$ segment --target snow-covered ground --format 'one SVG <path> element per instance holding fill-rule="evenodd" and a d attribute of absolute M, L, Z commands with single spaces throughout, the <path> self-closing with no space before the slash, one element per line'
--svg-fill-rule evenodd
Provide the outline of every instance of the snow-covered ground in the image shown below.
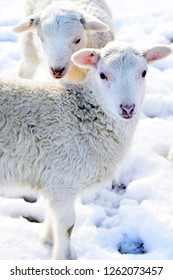
<path fill-rule="evenodd" d="M 76 199 L 77 221 L 72 236 L 73 257 L 81 260 L 86 259 L 117 259 L 121 260 L 140 259 L 173 259 L 173 162 L 167 161 L 167 155 L 173 143 L 173 54 L 167 58 L 149 67 L 147 85 L 147 92 L 144 103 L 143 110 L 129 153 L 116 177 L 118 183 L 98 191 L 94 190 Z M 0 197 L 0 259 L 50 259 L 51 249 L 48 245 L 43 245 L 38 237 L 42 227 L 42 223 L 32 223 L 23 217 L 33 217 L 41 221 L 43 220 L 45 211 L 45 203 L 42 197 L 35 203 L 29 203 L 17 198 L 13 199 Z M 169 44 L 173 39 L 173 6 L 171 0 L 120 0 L 108 0 L 115 20 L 117 39 L 125 40 L 138 45 L 157 44 Z M 20 48 L 19 37 L 11 32 L 11 27 L 17 23 L 23 16 L 23 0 L 0 0 L 1 13 L 0 22 L 0 71 L 2 75 L 11 76 L 16 75 L 20 57 Z"/>

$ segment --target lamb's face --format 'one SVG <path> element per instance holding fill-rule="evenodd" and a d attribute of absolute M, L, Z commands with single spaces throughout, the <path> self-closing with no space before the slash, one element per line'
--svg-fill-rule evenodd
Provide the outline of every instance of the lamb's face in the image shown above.
<path fill-rule="evenodd" d="M 56 12 L 48 9 L 43 14 L 38 25 L 38 35 L 41 41 L 48 63 L 49 68 L 51 75 L 55 78 L 62 78 L 67 73 L 71 66 L 71 55 L 83 47 L 87 46 L 86 34 L 82 20 L 82 15 L 72 10 L 64 10 L 59 8 Z"/>
<path fill-rule="evenodd" d="M 121 50 L 113 48 L 115 49 L 107 49 L 102 53 L 98 62 L 96 72 L 97 80 L 99 85 L 102 90 L 101 92 L 103 104 L 105 110 L 110 112 L 115 118 L 120 117 L 125 120 L 129 120 L 139 114 L 141 107 L 145 91 L 145 83 L 147 71 L 147 63 L 145 59 L 142 54 L 131 49 Z"/>
<path fill-rule="evenodd" d="M 107 114 L 111 115 L 114 119 L 120 118 L 127 121 L 138 116 L 141 110 L 141 106 L 145 91 L 145 82 L 147 71 L 147 63 L 166 57 L 167 55 L 171 53 L 171 49 L 165 46 L 161 46 L 150 48 L 144 51 L 139 51 L 131 47 L 118 45 L 116 42 L 108 43 L 103 49 L 86 49 L 79 51 L 72 56 L 72 61 L 79 66 L 93 68 L 93 72 L 91 77 L 89 78 L 93 80 L 93 86 L 97 90 L 95 91 L 98 102 Z"/>

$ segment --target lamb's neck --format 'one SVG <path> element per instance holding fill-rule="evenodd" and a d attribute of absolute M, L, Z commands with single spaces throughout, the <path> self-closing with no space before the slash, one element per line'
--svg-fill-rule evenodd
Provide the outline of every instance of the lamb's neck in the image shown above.
<path fill-rule="evenodd" d="M 87 74 L 87 76 L 83 82 L 81 84 L 84 89 L 85 89 L 84 92 L 85 90 L 85 95 L 86 99 L 91 100 L 96 100 L 97 103 L 99 103 L 99 100 L 97 99 L 97 95 L 99 95 L 100 90 L 101 90 L 96 80 L 95 74 L 91 69 Z"/>
<path fill-rule="evenodd" d="M 109 114 L 105 113 L 101 106 L 98 103 L 95 94 L 96 94 L 95 89 L 91 86 L 92 82 L 91 82 L 90 86 L 87 82 L 85 87 L 83 83 L 82 90 L 78 91 L 77 98 L 77 109 L 73 114 L 78 120 L 78 126 L 79 124 L 81 134 L 85 141 L 80 142 L 89 145 L 89 150 L 92 157 L 92 161 L 96 161 L 96 166 L 100 166 L 105 167 L 100 170 L 100 178 L 107 177 L 107 176 L 111 177 L 115 169 L 117 164 L 123 157 L 130 145 L 135 127 L 137 122 L 135 118 L 128 121 L 124 120 L 119 117 L 116 119 L 111 117 Z"/>
<path fill-rule="evenodd" d="M 130 139 L 133 133 L 137 123 L 138 117 L 139 116 L 137 116 L 130 120 L 125 120 L 120 117 L 118 117 L 112 116 L 112 113 L 110 113 L 106 110 L 105 110 L 103 105 L 104 101 L 105 100 L 101 100 L 101 93 L 102 89 L 98 86 L 95 80 L 96 79 L 90 77 L 90 79 L 86 79 L 82 84 L 81 82 L 82 88 L 77 96 L 79 109 L 81 115 L 85 121 L 94 121 L 96 124 L 95 120 L 97 119 L 101 126 L 103 123 L 106 129 L 113 132 L 117 135 L 117 134 L 121 135 L 124 140 L 122 141 L 127 141 L 124 139 L 128 138 Z"/>

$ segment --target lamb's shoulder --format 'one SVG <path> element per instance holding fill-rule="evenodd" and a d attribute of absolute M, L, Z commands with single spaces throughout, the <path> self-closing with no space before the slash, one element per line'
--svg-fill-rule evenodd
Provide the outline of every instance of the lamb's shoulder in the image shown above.
<path fill-rule="evenodd" d="M 95 98 L 94 92 L 90 89 L 86 90 L 86 86 L 83 90 L 80 87 L 79 93 L 77 90 L 75 96 L 77 105 L 74 112 L 73 111 L 73 116 L 76 120 L 77 128 L 76 132 L 77 132 L 75 141 L 80 149 L 84 152 L 86 147 L 88 156 L 90 154 L 95 165 L 102 167 L 103 164 L 107 170 L 109 165 L 111 169 L 115 168 L 116 163 L 122 155 L 122 151 L 126 143 L 128 136 L 126 133 L 126 129 L 124 129 L 124 134 L 120 133 L 121 129 L 119 124 L 116 121 L 106 114 L 98 103 Z"/>
<path fill-rule="evenodd" d="M 25 11 L 27 16 L 28 14 L 28 16 L 32 14 L 36 13 L 42 10 L 47 6 L 52 3 L 55 2 L 60 1 L 58 0 L 26 0 L 25 3 Z"/>
<path fill-rule="evenodd" d="M 94 12 L 97 16 L 97 14 L 101 14 L 104 11 L 109 14 L 111 14 L 110 10 L 107 5 L 105 0 L 99 0 L 101 1 L 95 0 L 70 0 L 73 2 L 77 5 L 83 10 L 89 13 L 91 12 L 91 15 L 95 15 L 93 14 Z"/>
<path fill-rule="evenodd" d="M 111 12 L 105 0 L 98 1 L 96 0 L 70 0 L 76 4 L 79 9 L 85 13 L 85 12 L 92 16 L 94 16 L 110 27 L 110 30 L 106 32 L 97 32 L 87 31 L 87 38 L 88 42 L 87 47 L 91 47 L 100 48 L 104 47 L 107 43 L 113 40 L 114 40 L 115 36 L 114 27 L 114 23 L 112 17 Z"/>

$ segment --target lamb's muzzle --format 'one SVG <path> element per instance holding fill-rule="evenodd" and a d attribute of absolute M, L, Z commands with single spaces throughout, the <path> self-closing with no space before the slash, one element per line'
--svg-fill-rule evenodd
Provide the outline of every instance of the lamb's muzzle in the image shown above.
<path fill-rule="evenodd" d="M 62 78 L 65 74 L 66 72 L 66 68 L 65 67 L 61 68 L 55 68 L 55 69 L 51 67 L 51 70 L 54 78 L 58 79 Z"/>
<path fill-rule="evenodd" d="M 120 107 L 122 109 L 121 116 L 126 119 L 128 119 L 132 118 L 135 114 L 134 112 L 135 104 L 130 105 L 126 104 L 127 105 L 121 104 Z"/>

